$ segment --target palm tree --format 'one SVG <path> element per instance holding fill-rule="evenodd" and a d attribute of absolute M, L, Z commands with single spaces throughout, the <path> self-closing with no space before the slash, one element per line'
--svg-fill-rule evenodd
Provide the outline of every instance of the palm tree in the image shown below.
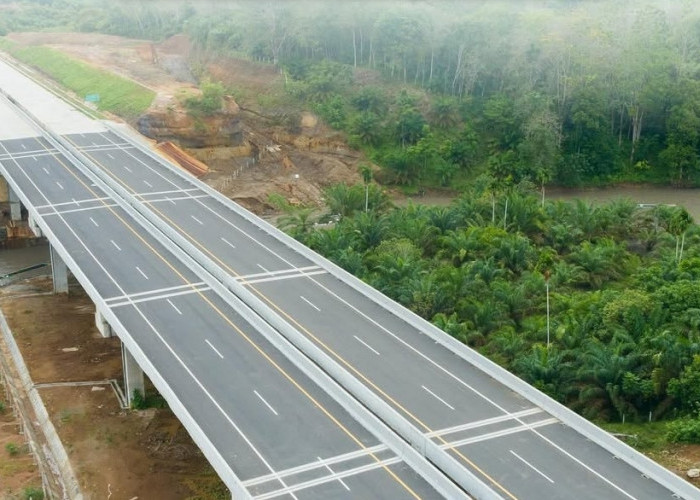
<path fill-rule="evenodd" d="M 505 326 L 490 336 L 488 347 L 489 352 L 493 355 L 497 356 L 506 367 L 510 367 L 513 362 L 522 354 L 525 349 L 527 343 L 523 335 L 515 330 L 512 326 Z"/>
<path fill-rule="evenodd" d="M 592 288 L 600 288 L 604 282 L 620 278 L 623 274 L 629 258 L 629 254 L 618 244 L 610 238 L 604 238 L 595 244 L 585 241 L 570 257 L 571 261 L 582 268 L 587 275 L 588 284 Z"/>
<path fill-rule="evenodd" d="M 311 207 L 303 207 L 299 208 L 294 208 L 284 215 L 280 216 L 277 222 L 278 227 L 297 239 L 302 240 L 306 237 L 314 226 L 316 219 L 314 216 L 315 209 Z"/>
<path fill-rule="evenodd" d="M 518 356 L 513 365 L 517 374 L 537 388 L 547 393 L 556 399 L 560 399 L 564 396 L 560 389 L 568 380 L 569 367 L 561 353 L 557 349 L 555 345 L 549 348 L 541 344 L 535 344 L 528 354 Z"/>
<path fill-rule="evenodd" d="M 363 144 L 372 145 L 377 145 L 381 140 L 381 130 L 378 116 L 371 112 L 366 111 L 359 114 L 354 120 L 350 127 L 351 133 L 358 137 Z"/>
<path fill-rule="evenodd" d="M 373 212 L 367 213 L 358 213 L 352 220 L 354 230 L 362 243 L 361 247 L 363 251 L 374 248 L 380 244 L 388 234 L 389 226 L 386 217 L 379 216 Z"/>
<path fill-rule="evenodd" d="M 532 262 L 535 257 L 535 252 L 527 238 L 516 234 L 508 234 L 499 241 L 495 254 L 496 259 L 500 262 L 515 275 L 519 275 L 532 264 Z"/>
<path fill-rule="evenodd" d="M 586 385 L 580 394 L 581 402 L 591 409 L 583 412 L 590 418 L 596 415 L 590 415 L 590 410 L 598 412 L 598 417 L 620 417 L 626 414 L 637 415 L 637 410 L 630 402 L 625 399 L 625 392 L 623 388 L 624 375 L 629 372 L 631 373 L 638 365 L 640 357 L 631 339 L 625 339 L 608 346 L 596 340 L 589 341 L 586 345 L 583 355 L 583 364 L 579 370 L 578 376 Z"/>
<path fill-rule="evenodd" d="M 325 189 L 324 193 L 330 214 L 337 215 L 344 217 L 352 215 L 356 211 L 361 210 L 364 205 L 364 201 L 363 190 L 354 189 L 344 183 L 340 183 L 331 186 Z"/>
<path fill-rule="evenodd" d="M 447 231 L 456 229 L 458 222 L 457 215 L 453 209 L 449 207 L 444 207 L 436 206 L 432 207 L 428 215 L 431 224 L 438 229 L 441 235 L 444 235 Z"/>

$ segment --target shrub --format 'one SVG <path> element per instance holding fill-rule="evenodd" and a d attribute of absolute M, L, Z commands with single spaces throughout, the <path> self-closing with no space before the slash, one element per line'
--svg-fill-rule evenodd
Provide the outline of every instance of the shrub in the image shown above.
<path fill-rule="evenodd" d="M 201 85 L 202 96 L 197 97 L 191 97 L 185 100 L 185 105 L 190 112 L 196 115 L 211 115 L 218 111 L 220 111 L 222 107 L 225 90 L 221 83 L 205 81 Z"/>
<path fill-rule="evenodd" d="M 44 493 L 43 489 L 36 487 L 28 487 L 23 490 L 22 498 L 25 500 L 44 500 Z"/>
<path fill-rule="evenodd" d="M 5 449 L 10 456 L 16 456 L 19 454 L 20 450 L 19 446 L 16 443 L 10 442 L 5 445 Z"/>
<path fill-rule="evenodd" d="M 146 400 L 143 394 L 140 390 L 136 389 L 133 393 L 131 404 L 132 409 L 141 410 L 146 408 Z"/>
<path fill-rule="evenodd" d="M 679 442 L 700 444 L 700 418 L 685 418 L 670 422 L 667 426 L 667 439 L 671 442 L 677 443 Z"/>

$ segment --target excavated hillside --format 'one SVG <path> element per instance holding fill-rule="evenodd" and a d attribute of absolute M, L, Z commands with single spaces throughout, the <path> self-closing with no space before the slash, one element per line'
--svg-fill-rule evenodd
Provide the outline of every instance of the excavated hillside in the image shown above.
<path fill-rule="evenodd" d="M 269 195 L 277 192 L 293 204 L 322 206 L 322 188 L 340 182 L 359 183 L 358 163 L 363 160 L 360 154 L 348 148 L 342 136 L 326 127 L 311 112 L 300 112 L 286 104 L 282 76 L 270 66 L 234 59 L 218 58 L 208 62 L 199 53 L 194 55 L 187 37 L 179 35 L 160 43 L 103 35 L 79 33 L 19 33 L 9 36 L 14 42 L 26 45 L 46 45 L 96 66 L 134 80 L 156 91 L 157 96 L 148 112 L 134 124 L 143 134 L 158 142 L 169 141 L 179 146 L 210 168 L 202 180 L 257 214 L 265 214 L 272 208 L 268 202 Z M 222 110 L 208 117 L 193 117 L 183 109 L 183 100 L 198 93 L 191 67 L 203 67 L 203 73 L 235 90 L 235 96 L 227 96 Z"/>

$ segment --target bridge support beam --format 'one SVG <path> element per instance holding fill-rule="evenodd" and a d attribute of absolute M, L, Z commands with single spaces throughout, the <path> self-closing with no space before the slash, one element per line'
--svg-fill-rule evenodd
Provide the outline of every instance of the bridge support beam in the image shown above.
<path fill-rule="evenodd" d="M 95 316 L 95 323 L 98 330 L 101 334 L 103 338 L 109 338 L 114 336 L 114 333 L 109 323 L 104 317 L 99 309 L 96 309 Z"/>
<path fill-rule="evenodd" d="M 123 343 L 121 344 L 122 352 L 122 356 L 124 384 L 127 401 L 130 405 L 133 399 L 134 393 L 137 389 L 142 395 L 145 395 L 144 375 L 141 368 Z"/>
<path fill-rule="evenodd" d="M 8 184 L 8 199 L 10 207 L 10 214 L 11 220 L 16 221 L 21 220 L 21 203 L 18 196 Z"/>
<path fill-rule="evenodd" d="M 58 253 L 52 245 L 50 247 L 50 255 L 52 271 L 52 275 L 54 288 L 54 293 L 68 293 L 68 269 Z"/>

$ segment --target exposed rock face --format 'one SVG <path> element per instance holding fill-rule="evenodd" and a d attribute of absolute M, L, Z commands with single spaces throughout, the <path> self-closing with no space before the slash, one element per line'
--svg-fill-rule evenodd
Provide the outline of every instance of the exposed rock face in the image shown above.
<path fill-rule="evenodd" d="M 150 111 L 140 117 L 137 123 L 138 130 L 148 137 L 157 141 L 173 141 L 184 147 L 191 148 L 197 148 L 241 145 L 243 141 L 243 135 L 240 117 L 240 110 L 236 102 L 230 97 L 226 97 L 223 109 L 209 116 L 195 117 L 187 114 L 187 112 L 174 105 L 162 107 Z"/>

